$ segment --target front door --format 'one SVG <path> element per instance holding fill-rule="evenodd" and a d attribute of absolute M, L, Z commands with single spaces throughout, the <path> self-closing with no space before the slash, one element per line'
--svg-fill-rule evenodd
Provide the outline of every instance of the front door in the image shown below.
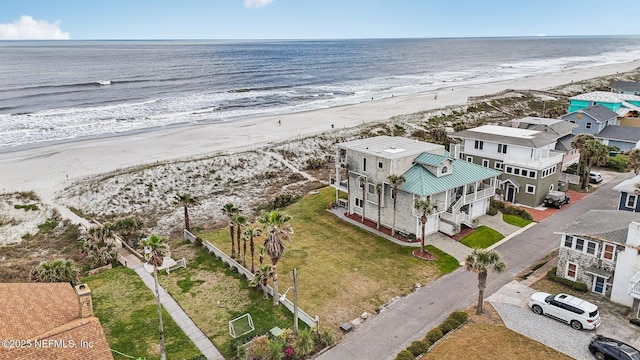
<path fill-rule="evenodd" d="M 506 196 L 506 201 L 510 202 L 514 202 L 515 200 L 515 189 L 513 186 L 509 185 L 507 185 Z"/>
<path fill-rule="evenodd" d="M 606 279 L 602 277 L 598 276 L 595 276 L 594 281 L 593 288 L 593 292 L 600 294 L 604 294 L 606 289 Z"/>

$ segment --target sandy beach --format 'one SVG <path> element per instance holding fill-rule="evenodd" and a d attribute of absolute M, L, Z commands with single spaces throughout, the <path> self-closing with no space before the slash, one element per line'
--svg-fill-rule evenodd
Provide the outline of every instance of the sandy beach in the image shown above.
<path fill-rule="evenodd" d="M 76 141 L 5 152 L 0 153 L 0 192 L 34 191 L 45 201 L 49 200 L 68 183 L 88 176 L 139 165 L 175 159 L 183 159 L 221 152 L 238 152 L 295 137 L 304 136 L 353 127 L 368 122 L 379 122 L 394 116 L 466 104 L 468 96 L 477 96 L 495 93 L 507 89 L 547 89 L 560 85 L 606 75 L 625 72 L 640 67 L 640 61 L 530 77 L 522 79 L 473 85 L 455 88 L 444 87 L 439 90 L 407 96 L 395 96 L 358 104 L 285 115 L 264 117 L 221 123 L 156 129 L 139 133 Z"/>

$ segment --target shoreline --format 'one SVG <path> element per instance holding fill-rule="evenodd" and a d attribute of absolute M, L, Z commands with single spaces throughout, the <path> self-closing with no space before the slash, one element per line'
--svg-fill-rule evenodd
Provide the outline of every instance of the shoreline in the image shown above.
<path fill-rule="evenodd" d="M 388 97 L 361 103 L 313 110 L 283 115 L 260 116 L 226 122 L 218 122 L 143 129 L 125 133 L 106 134 L 102 136 L 51 143 L 27 145 L 22 149 L 3 149 L 0 154 L 0 192 L 34 191 L 42 197 L 50 197 L 74 180 L 126 168 L 159 162 L 188 159 L 249 150 L 297 137 L 306 137 L 357 126 L 367 123 L 385 121 L 392 117 L 465 105 L 468 97 L 493 94 L 508 89 L 531 89 L 542 90 L 598 77 L 631 71 L 640 67 L 640 59 L 632 62 L 536 75 L 519 79 L 469 85 L 461 87 L 446 87 L 431 91 L 408 95 Z"/>

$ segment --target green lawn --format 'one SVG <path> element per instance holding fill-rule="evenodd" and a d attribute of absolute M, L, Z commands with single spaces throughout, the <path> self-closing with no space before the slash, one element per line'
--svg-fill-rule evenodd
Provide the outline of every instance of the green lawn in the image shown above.
<path fill-rule="evenodd" d="M 294 217 L 290 222 L 295 230 L 292 243 L 285 243 L 286 248 L 283 257 L 278 264 L 279 288 L 281 292 L 292 285 L 291 269 L 296 267 L 298 272 L 299 303 L 301 308 L 312 316 L 319 315 L 321 324 L 337 327 L 341 323 L 352 320 L 365 311 L 372 313 L 380 306 L 396 296 L 412 292 L 416 283 L 425 284 L 458 267 L 458 262 L 452 257 L 430 246 L 426 247 L 437 256 L 437 260 L 430 263 L 410 255 L 415 248 L 403 247 L 340 220 L 326 210 L 326 205 L 335 200 L 335 190 L 327 187 L 320 190 L 319 194 L 307 194 L 299 201 L 282 211 Z M 228 229 L 224 228 L 216 231 L 197 234 L 230 254 L 231 248 Z M 265 240 L 260 237 L 255 243 L 260 244 Z"/>
<path fill-rule="evenodd" d="M 100 320 L 108 341 L 110 348 L 131 356 L 150 359 L 159 358 L 159 338 L 156 301 L 153 294 L 133 270 L 120 267 L 82 279 L 90 286 L 95 314 Z M 163 308 L 163 323 L 165 334 L 166 351 L 168 359 L 189 359 L 201 354 L 197 348 L 171 318 Z M 126 357 L 114 354 L 115 359 L 126 359 Z"/>
<path fill-rule="evenodd" d="M 231 272 L 227 266 L 203 249 L 196 249 L 190 243 L 182 242 L 179 246 L 174 245 L 172 249 L 174 256 L 178 255 L 190 258 L 187 268 L 174 271 L 167 275 L 163 272 L 159 277 L 160 283 L 178 302 L 200 329 L 207 335 L 226 358 L 232 358 L 235 354 L 235 349 L 237 345 L 245 343 L 250 338 L 267 333 L 269 329 L 277 326 L 281 328 L 293 328 L 293 315 L 283 306 L 273 308 L 272 299 L 264 300 L 261 292 L 249 286 L 243 275 Z M 229 321 L 246 313 L 250 313 L 256 329 L 244 337 L 232 340 L 229 330 Z M 307 326 L 300 321 L 300 328 Z M 191 256 L 186 255 L 185 252 L 190 252 Z"/>
<path fill-rule="evenodd" d="M 522 227 L 526 226 L 532 222 L 534 221 L 530 220 L 527 220 L 515 215 L 507 214 L 503 214 L 503 220 L 507 223 L 515 226 Z"/>
<path fill-rule="evenodd" d="M 479 226 L 475 231 L 461 239 L 460 242 L 469 247 L 474 248 L 487 248 L 497 242 L 504 238 L 504 236 L 498 232 L 488 227 L 484 226 Z"/>

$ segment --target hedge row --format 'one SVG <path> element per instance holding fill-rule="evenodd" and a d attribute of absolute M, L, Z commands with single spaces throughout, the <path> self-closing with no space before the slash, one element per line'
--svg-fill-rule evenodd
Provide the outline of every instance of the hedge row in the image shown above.
<path fill-rule="evenodd" d="M 491 198 L 490 207 L 487 213 L 491 215 L 495 215 L 498 209 L 504 214 L 514 215 L 526 220 L 533 220 L 532 216 L 529 212 L 524 209 L 515 206 L 509 205 L 507 203 L 493 199 Z"/>
<path fill-rule="evenodd" d="M 417 357 L 427 352 L 431 346 L 439 340 L 446 334 L 458 328 L 468 320 L 468 314 L 463 311 L 454 311 L 437 327 L 433 328 L 425 335 L 423 339 L 412 342 L 408 348 L 401 351 L 396 356 L 395 360 L 413 360 Z"/>

